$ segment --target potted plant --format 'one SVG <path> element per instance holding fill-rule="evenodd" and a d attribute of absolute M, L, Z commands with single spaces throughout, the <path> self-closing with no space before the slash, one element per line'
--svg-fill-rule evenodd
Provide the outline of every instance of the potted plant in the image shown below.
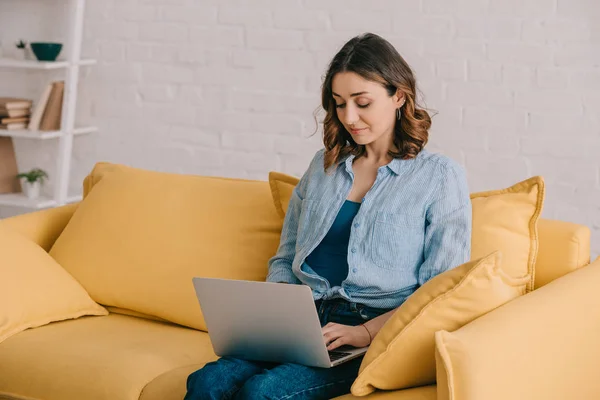
<path fill-rule="evenodd" d="M 39 168 L 34 168 L 28 172 L 20 173 L 17 176 L 18 179 L 24 179 L 23 190 L 27 198 L 31 199 L 35 199 L 39 197 L 40 193 L 41 186 L 46 178 L 48 178 L 48 174 L 43 170 Z"/>
<path fill-rule="evenodd" d="M 17 51 L 16 56 L 17 54 L 17 58 L 22 59 L 26 59 L 26 51 L 27 43 L 21 39 L 17 42 L 15 44 Z"/>

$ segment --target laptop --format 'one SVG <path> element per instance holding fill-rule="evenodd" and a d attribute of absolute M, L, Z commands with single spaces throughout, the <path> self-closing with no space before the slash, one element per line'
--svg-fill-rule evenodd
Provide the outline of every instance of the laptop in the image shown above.
<path fill-rule="evenodd" d="M 318 315 L 310 287 L 301 285 L 208 278 L 192 278 L 198 300 L 203 313 L 215 354 L 251 360 L 285 363 L 295 363 L 315 367 L 330 368 L 357 357 L 365 353 L 369 347 L 358 348 L 344 346 L 329 352 L 325 344 Z"/>

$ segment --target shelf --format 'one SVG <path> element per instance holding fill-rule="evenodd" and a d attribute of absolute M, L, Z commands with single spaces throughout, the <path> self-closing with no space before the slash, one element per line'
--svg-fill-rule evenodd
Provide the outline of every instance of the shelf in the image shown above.
<path fill-rule="evenodd" d="M 0 58 L 0 68 L 11 68 L 34 69 L 48 70 L 53 69 L 67 68 L 70 65 L 68 61 L 41 62 L 36 60 L 22 60 L 6 58 Z M 92 59 L 82 59 L 75 63 L 75 65 L 80 65 L 80 66 L 96 64 L 96 60 Z"/>
<path fill-rule="evenodd" d="M 0 130 L 0 136 L 12 137 L 15 138 L 38 139 L 49 139 L 58 138 L 64 135 L 67 132 L 61 131 L 42 131 L 20 130 Z M 89 134 L 98 131 L 98 127 L 90 126 L 88 127 L 83 127 L 75 128 L 73 132 L 74 135 Z"/>
<path fill-rule="evenodd" d="M 0 194 L 0 206 L 9 206 L 27 208 L 34 209 L 38 209 L 49 208 L 57 206 L 57 202 L 51 198 L 45 197 L 43 196 L 37 199 L 29 199 L 22 193 L 12 193 L 8 194 Z M 67 198 L 67 203 L 72 203 L 77 202 L 82 200 L 82 195 L 75 195 Z"/>

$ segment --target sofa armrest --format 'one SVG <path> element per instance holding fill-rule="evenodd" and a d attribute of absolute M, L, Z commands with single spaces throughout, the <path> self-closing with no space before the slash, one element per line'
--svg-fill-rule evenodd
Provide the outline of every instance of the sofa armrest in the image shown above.
<path fill-rule="evenodd" d="M 436 332 L 436 355 L 438 400 L 499 400 L 542 399 L 546 400 L 583 399 L 600 399 L 600 381 L 598 375 L 600 361 L 600 259 L 593 263 L 558 279 L 483 316 L 452 333 L 442 331 Z"/>
<path fill-rule="evenodd" d="M 538 288 L 589 263 L 590 261 L 590 238 L 591 234 L 590 230 L 587 226 L 559 220 L 540 219 L 538 222 L 539 242 L 539 247 L 535 270 L 535 283 L 534 287 Z"/>
<path fill-rule="evenodd" d="M 39 245 L 48 252 L 67 224 L 80 203 L 75 203 L 59 207 L 28 213 L 0 220 L 0 224 L 10 228 L 20 233 Z"/>

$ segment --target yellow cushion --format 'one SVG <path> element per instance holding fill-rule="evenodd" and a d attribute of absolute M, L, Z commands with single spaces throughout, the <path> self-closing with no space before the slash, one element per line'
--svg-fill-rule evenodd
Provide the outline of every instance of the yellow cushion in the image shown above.
<path fill-rule="evenodd" d="M 298 178 L 281 173 L 273 171 L 269 173 L 269 182 L 273 198 L 274 204 L 279 215 L 284 219 L 292 194 L 292 193 L 299 180 Z"/>
<path fill-rule="evenodd" d="M 589 264 L 590 260 L 590 239 L 591 233 L 589 227 L 569 222 L 555 220 L 541 219 L 538 221 L 539 241 L 539 248 L 535 268 L 535 288 L 538 288 L 556 279 L 585 265 Z"/>
<path fill-rule="evenodd" d="M 279 215 L 284 219 L 294 188 L 299 183 L 299 178 L 278 172 L 271 171 L 269 174 L 269 182 L 275 207 Z"/>
<path fill-rule="evenodd" d="M 21 234 L 33 242 L 42 247 L 45 251 L 49 251 L 57 238 L 67 224 L 74 212 L 78 208 L 78 203 L 38 211 L 31 212 L 0 220 L 0 225 L 8 227 Z"/>
<path fill-rule="evenodd" d="M 541 399 L 547 400 L 579 399 L 584 400 L 600 399 L 600 381 L 597 374 L 600 369 L 600 297 L 597 292 L 600 285 L 600 258 L 590 264 L 513 301 L 453 332 L 441 331 L 436 332 L 436 346 L 438 394 L 439 400 L 474 400 Z"/>
<path fill-rule="evenodd" d="M 145 386 L 140 396 L 139 400 L 179 400 L 184 399 L 187 390 L 186 385 L 188 376 L 204 366 L 204 364 L 191 364 L 171 370 L 157 377 Z"/>
<path fill-rule="evenodd" d="M 55 323 L 19 334 L 0 344 L 0 397 L 52 400 L 86 399 L 137 400 L 146 386 L 169 371 L 188 365 L 202 366 L 207 362 L 217 359 L 206 333 L 184 327 L 122 315 L 111 314 L 103 317 L 86 317 L 76 320 Z M 182 399 L 180 395 L 171 399 Z"/>
<path fill-rule="evenodd" d="M 377 388 L 387 390 L 412 387 L 435 383 L 435 370 L 434 333 L 439 330 L 455 330 L 486 313 L 525 293 L 525 287 L 529 278 L 510 278 L 500 267 L 500 253 L 496 252 L 479 260 L 471 261 L 441 274 L 428 281 L 406 300 L 386 323 L 375 337 L 362 362 L 359 374 L 352 387 L 352 395 L 363 396 L 371 393 Z"/>
<path fill-rule="evenodd" d="M 366 397 L 362 397 L 362 399 L 375 400 L 437 400 L 436 385 L 430 385 L 416 388 L 406 389 L 398 391 L 389 391 L 385 392 L 381 391 L 374 392 Z M 358 398 L 350 394 L 335 398 L 335 400 L 350 400 Z"/>
<path fill-rule="evenodd" d="M 96 166 L 85 182 L 85 197 L 49 253 L 84 286 L 92 298 L 101 304 L 131 310 L 202 330 L 206 329 L 191 279 L 197 276 L 253 280 L 266 279 L 268 259 L 276 253 L 283 221 L 273 208 L 271 193 L 267 182 L 160 173 L 111 164 L 101 163 Z"/>
<path fill-rule="evenodd" d="M 545 189 L 543 179 L 538 176 L 521 182 L 505 189 L 476 193 L 471 194 L 473 214 L 473 221 L 471 255 L 472 259 L 480 258 L 496 250 L 501 250 L 503 255 L 503 270 L 511 276 L 516 277 L 528 276 L 530 281 L 527 286 L 527 292 L 534 289 L 534 268 L 538 251 L 538 232 L 537 223 L 543 207 Z"/>
<path fill-rule="evenodd" d="M 84 315 L 106 315 L 107 311 L 93 301 L 77 281 L 71 276 L 39 246 L 23 236 L 7 227 L 0 225 L 0 242 L 2 249 L 0 253 L 0 343 L 14 335 L 27 329 L 41 326 L 54 321 L 78 318 Z"/>

